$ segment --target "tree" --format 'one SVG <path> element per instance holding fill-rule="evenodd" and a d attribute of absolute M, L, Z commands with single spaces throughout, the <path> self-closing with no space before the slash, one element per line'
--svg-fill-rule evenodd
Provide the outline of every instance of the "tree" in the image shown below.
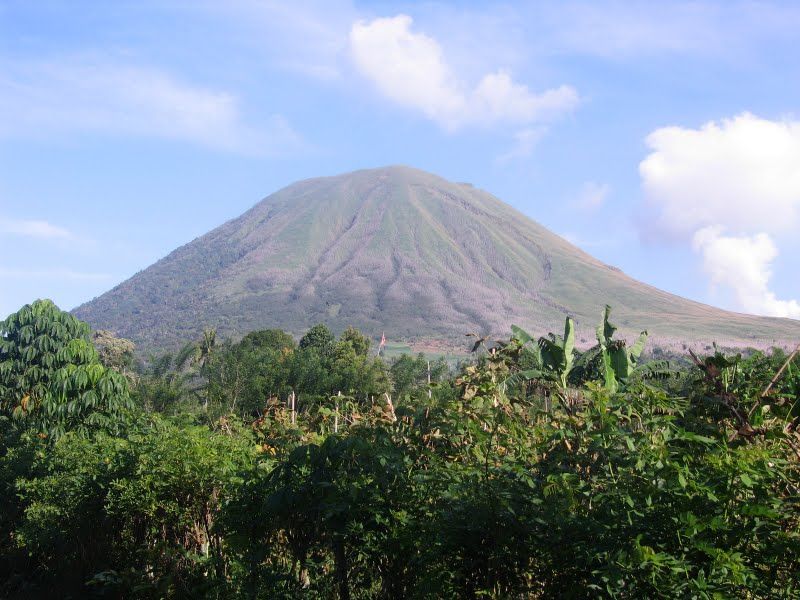
<path fill-rule="evenodd" d="M 377 395 L 390 391 L 390 385 L 388 373 L 385 365 L 381 359 L 360 354 L 348 343 L 339 343 L 336 347 L 335 354 L 328 366 L 332 388 L 328 389 L 329 394 L 340 392 L 362 398 L 372 395 Z"/>
<path fill-rule="evenodd" d="M 289 361 L 292 354 L 270 348 L 238 344 L 234 345 L 225 344 L 218 351 L 206 370 L 208 381 L 207 392 L 213 408 L 212 414 L 221 413 L 227 414 L 236 413 L 244 417 L 249 416 L 258 417 L 265 408 L 269 399 L 273 397 L 282 397 L 288 393 Z"/>
<path fill-rule="evenodd" d="M 55 442 L 32 475 L 18 481 L 18 492 L 27 507 L 14 535 L 19 545 L 36 557 L 37 569 L 36 584 L 45 588 L 38 597 L 87 597 L 87 580 L 103 597 L 172 598 L 198 597 L 210 579 L 224 580 L 225 561 L 222 538 L 214 526 L 227 486 L 234 475 L 247 467 L 253 455 L 252 442 L 246 432 L 216 433 L 203 426 L 179 426 L 155 415 L 131 424 L 124 437 L 111 437 L 101 432 L 86 438 L 69 433 Z"/>
<path fill-rule="evenodd" d="M 269 349 L 277 351 L 290 350 L 294 349 L 297 344 L 291 335 L 280 329 L 268 329 L 266 330 L 259 330 L 248 333 L 237 345 L 239 349 L 248 351 Z"/>
<path fill-rule="evenodd" d="M 350 345 L 357 355 L 366 356 L 369 352 L 371 343 L 369 338 L 364 335 L 357 329 L 351 326 L 350 326 L 340 335 L 339 342 L 341 344 L 346 344 Z"/>
<path fill-rule="evenodd" d="M 95 347 L 98 353 L 100 361 L 104 366 L 114 369 L 123 374 L 131 381 L 135 378 L 132 370 L 134 358 L 135 344 L 130 340 L 116 336 L 113 332 L 106 330 L 97 330 L 91 333 L 91 340 Z"/>
<path fill-rule="evenodd" d="M 158 356 L 151 356 L 137 378 L 133 390 L 133 395 L 137 405 L 151 411 L 166 413 L 171 413 L 197 406 L 197 390 L 192 388 L 191 383 L 195 379 L 195 374 L 191 364 L 197 352 L 195 343 L 187 343 L 175 354 L 169 352 Z"/>
<path fill-rule="evenodd" d="M 393 360 L 390 367 L 390 372 L 395 395 L 400 398 L 408 394 L 427 394 L 430 389 L 428 382 L 429 373 L 431 383 L 437 383 L 448 374 L 449 368 L 446 360 L 442 357 L 432 361 L 428 360 L 422 352 L 415 356 L 408 354 L 403 354 Z"/>
<path fill-rule="evenodd" d="M 194 359 L 195 364 L 199 365 L 200 375 L 205 374 L 205 370 L 208 364 L 211 360 L 214 354 L 217 345 L 216 340 L 216 329 L 205 329 L 203 332 L 203 337 L 196 347 L 196 353 Z"/>
<path fill-rule="evenodd" d="M 33 429 L 45 435 L 57 438 L 67 430 L 117 426 L 124 410 L 131 407 L 126 379 L 114 370 L 103 366 L 96 350 L 89 340 L 89 326 L 68 313 L 61 311 L 51 300 L 37 300 L 32 304 L 26 305 L 0 323 L 0 412 L 10 416 L 18 426 Z"/>
<path fill-rule="evenodd" d="M 307 331 L 305 335 L 301 338 L 299 345 L 301 349 L 315 349 L 321 354 L 327 354 L 333 344 L 335 338 L 327 326 L 323 324 L 317 324 Z"/>

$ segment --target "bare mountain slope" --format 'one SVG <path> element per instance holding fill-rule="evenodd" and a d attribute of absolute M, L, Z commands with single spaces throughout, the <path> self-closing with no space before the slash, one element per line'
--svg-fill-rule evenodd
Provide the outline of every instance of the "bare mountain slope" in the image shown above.
<path fill-rule="evenodd" d="M 645 328 L 664 339 L 748 345 L 800 339 L 800 321 L 755 317 L 727 312 L 687 300 L 645 285 L 598 261 L 486 192 L 408 167 L 389 167 L 297 182 L 268 197 L 246 213 L 182 247 L 105 294 L 75 309 L 75 314 L 97 328 L 109 328 L 147 348 L 168 348 L 197 335 L 205 327 L 217 327 L 221 333 L 236 336 L 257 328 L 278 327 L 297 333 L 320 321 L 337 330 L 352 324 L 374 335 L 384 330 L 393 338 L 457 340 L 468 330 L 506 334 L 512 322 L 539 333 L 560 328 L 565 314 L 573 314 L 587 342 L 605 304 L 614 306 L 616 322 L 629 332 Z"/>

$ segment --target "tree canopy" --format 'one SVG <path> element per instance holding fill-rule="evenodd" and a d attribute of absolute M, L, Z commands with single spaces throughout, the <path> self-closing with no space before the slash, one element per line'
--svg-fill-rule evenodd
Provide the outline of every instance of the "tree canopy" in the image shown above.
<path fill-rule="evenodd" d="M 37 300 L 0 322 L 0 411 L 11 417 L 17 426 L 33 429 L 46 435 L 58 436 L 71 429 L 116 425 L 120 413 L 130 406 L 127 381 L 118 373 L 102 364 L 95 348 L 89 340 L 89 327 L 69 314 L 62 311 L 50 300 Z"/>
<path fill-rule="evenodd" d="M 424 355 L 399 357 L 389 365 L 370 354 L 368 340 L 352 329 L 337 337 L 318 325 L 297 344 L 282 330 L 257 331 L 236 342 L 207 333 L 178 352 L 142 363 L 130 401 L 126 379 L 101 363 L 86 326 L 46 301 L 36 301 L 0 323 L 0 437 L 0 597 L 38 597 L 403 599 L 410 598 L 800 598 L 800 373 L 798 352 L 692 355 L 680 365 L 643 359 L 644 336 L 630 346 L 615 335 L 606 310 L 595 347 L 583 352 L 574 347 L 573 323 L 567 318 L 564 334 L 535 338 L 519 328 L 452 372 L 444 360 L 428 360 Z"/>

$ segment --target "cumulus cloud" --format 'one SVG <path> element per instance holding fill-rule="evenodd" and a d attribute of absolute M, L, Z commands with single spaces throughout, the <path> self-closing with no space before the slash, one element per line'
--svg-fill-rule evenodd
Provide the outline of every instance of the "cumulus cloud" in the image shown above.
<path fill-rule="evenodd" d="M 733 291 L 739 306 L 745 311 L 758 314 L 800 319 L 800 304 L 795 300 L 779 300 L 769 289 L 769 281 L 771 277 L 771 266 L 778 254 L 778 250 L 770 236 L 762 232 L 752 236 L 724 236 L 719 227 L 708 227 L 700 230 L 693 235 L 693 247 L 702 254 L 704 271 L 709 275 L 712 286 L 723 286 Z"/>
<path fill-rule="evenodd" d="M 76 238 L 71 232 L 63 228 L 42 220 L 26 220 L 6 219 L 0 218 L 0 233 L 43 239 L 71 240 Z"/>
<path fill-rule="evenodd" d="M 658 129 L 647 137 L 646 143 L 652 151 L 639 166 L 645 194 L 655 219 L 648 227 L 654 226 L 659 232 L 674 236 L 690 236 L 698 229 L 713 225 L 722 225 L 736 232 L 760 231 L 783 232 L 797 227 L 800 208 L 800 122 L 764 120 L 747 112 L 734 118 L 705 124 L 699 129 L 668 127 Z"/>
<path fill-rule="evenodd" d="M 183 83 L 164 70 L 94 59 L 62 59 L 54 61 L 34 61 L 0 64 L 0 137 L 38 137 L 82 133 L 143 136 L 187 141 L 220 150 L 269 155 L 297 149 L 303 142 L 282 116 L 274 115 L 259 126 L 248 126 L 243 121 L 237 97 L 227 92 Z"/>
<path fill-rule="evenodd" d="M 446 60 L 441 46 L 434 37 L 411 31 L 413 19 L 405 14 L 394 17 L 355 22 L 350 31 L 350 48 L 353 61 L 360 73 L 372 82 L 383 95 L 399 105 L 418 111 L 448 130 L 456 130 L 469 125 L 489 126 L 502 123 L 523 124 L 545 121 L 574 108 L 578 102 L 577 92 L 571 87 L 565 85 L 539 93 L 531 92 L 527 86 L 515 82 L 508 71 L 500 70 L 484 75 L 472 89 L 458 78 Z"/>
<path fill-rule="evenodd" d="M 800 122 L 765 120 L 747 112 L 730 119 L 708 123 L 699 128 L 665 127 L 652 132 L 645 140 L 652 152 L 640 163 L 639 169 L 648 207 L 647 217 L 641 220 L 643 233 L 648 236 L 666 236 L 674 240 L 691 240 L 694 250 L 702 256 L 704 268 L 714 286 L 723 286 L 731 290 L 743 310 L 765 315 L 800 317 L 797 301 L 780 301 L 769 289 L 771 267 L 779 252 L 772 236 L 797 230 L 800 216 Z"/>

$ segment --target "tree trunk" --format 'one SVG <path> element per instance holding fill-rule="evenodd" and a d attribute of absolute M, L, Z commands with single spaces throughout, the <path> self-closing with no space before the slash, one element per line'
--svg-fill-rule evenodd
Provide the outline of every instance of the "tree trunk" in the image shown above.
<path fill-rule="evenodd" d="M 348 567 L 344 543 L 341 539 L 336 539 L 333 544 L 335 565 L 335 576 L 339 593 L 339 600 L 350 600 L 350 595 L 348 577 Z"/>

